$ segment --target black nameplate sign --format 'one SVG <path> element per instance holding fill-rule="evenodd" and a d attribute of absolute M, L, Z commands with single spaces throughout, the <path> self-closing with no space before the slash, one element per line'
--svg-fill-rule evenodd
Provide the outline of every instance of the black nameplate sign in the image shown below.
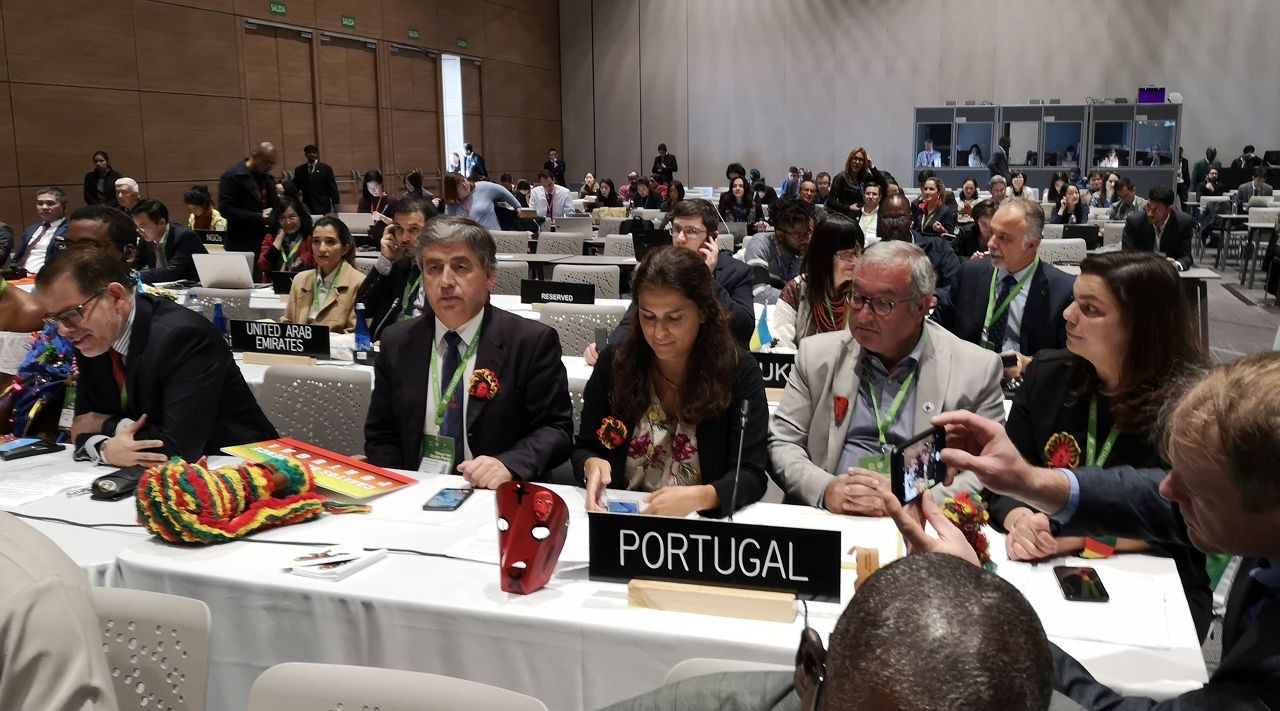
<path fill-rule="evenodd" d="M 246 352 L 304 356 L 326 359 L 330 358 L 330 340 L 328 327 L 322 325 L 230 320 L 229 325 L 233 350 Z"/>
<path fill-rule="evenodd" d="M 634 578 L 651 579 L 793 593 L 801 598 L 838 603 L 840 596 L 840 532 L 834 531 L 757 525 L 702 519 L 689 519 L 600 512 L 590 512 L 589 517 L 589 579 L 625 583 Z"/>
<path fill-rule="evenodd" d="M 752 354 L 756 359 L 761 369 L 762 377 L 766 388 L 784 388 L 795 361 L 795 353 L 752 352 Z"/>
<path fill-rule="evenodd" d="M 595 298 L 595 285 L 591 284 L 559 281 L 523 279 L 521 283 L 521 303 L 558 303 L 581 304 L 594 304 Z"/>

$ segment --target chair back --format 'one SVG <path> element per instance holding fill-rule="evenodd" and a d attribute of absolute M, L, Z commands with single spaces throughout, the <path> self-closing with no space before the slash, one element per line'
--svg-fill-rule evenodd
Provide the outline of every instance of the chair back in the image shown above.
<path fill-rule="evenodd" d="M 362 423 L 367 415 L 372 391 L 372 374 L 366 369 L 281 365 L 268 367 L 256 398 L 265 414 L 282 436 L 304 441 L 343 455 L 363 455 L 363 431 L 361 427 L 335 426 L 344 423 Z"/>
<path fill-rule="evenodd" d="M 509 295 L 520 295 L 522 280 L 529 278 L 529 262 L 521 260 L 503 261 L 497 261 L 495 280 L 494 294 Z"/>
<path fill-rule="evenodd" d="M 1038 251 L 1039 257 L 1043 260 L 1055 264 L 1077 264 L 1087 257 L 1087 247 L 1084 239 L 1072 238 L 1070 239 L 1057 239 L 1043 240 L 1040 244 Z"/>
<path fill-rule="evenodd" d="M 316 711 L 320 709 L 380 709 L 384 711 L 452 711 L 464 709 L 502 709 L 506 711 L 547 711 L 547 707 L 536 698 L 477 682 L 428 673 L 357 666 L 308 663 L 285 663 L 271 667 L 260 675 L 250 690 L 247 711 Z"/>
<path fill-rule="evenodd" d="M 729 672 L 760 671 L 794 671 L 795 667 L 768 663 L 714 658 L 691 658 L 678 663 L 669 671 L 664 681 L 663 686 L 671 685 L 687 679 L 718 673 Z"/>
<path fill-rule="evenodd" d="M 1060 224 L 1045 224 L 1043 227 L 1042 237 L 1045 239 L 1058 239 L 1062 238 L 1064 225 Z"/>
<path fill-rule="evenodd" d="M 607 256 L 635 257 L 633 236 L 629 235 L 607 234 L 605 237 L 605 242 L 603 254 Z"/>
<path fill-rule="evenodd" d="M 373 270 L 377 261 L 377 257 L 356 256 L 354 265 L 356 269 L 366 276 Z"/>
<path fill-rule="evenodd" d="M 524 254 L 528 253 L 529 242 L 533 233 L 525 231 L 490 231 L 495 241 L 498 253 Z"/>
<path fill-rule="evenodd" d="M 103 635 L 103 644 L 119 708 L 184 709 L 191 711 L 204 711 L 209 658 L 211 620 L 208 607 L 203 601 L 153 592 L 120 588 L 92 588 L 93 601 Z"/>
<path fill-rule="evenodd" d="M 556 233 L 541 233 L 537 241 L 536 254 L 564 254 L 576 256 L 583 254 L 585 238 L 583 234 L 555 232 Z"/>
<path fill-rule="evenodd" d="M 562 347 L 562 354 L 568 356 L 581 356 L 589 344 L 595 343 L 595 328 L 602 328 L 611 331 L 618 325 L 626 311 L 625 305 L 581 305 L 554 303 L 546 303 L 541 308 L 541 321 L 555 329 L 559 334 Z"/>
<path fill-rule="evenodd" d="M 1252 229 L 1275 229 L 1277 225 L 1277 219 L 1280 218 L 1280 208 L 1274 207 L 1251 207 L 1248 213 L 1247 226 Z"/>
<path fill-rule="evenodd" d="M 621 226 L 629 218 L 621 217 L 601 217 L 599 223 L 599 234 L 609 235 L 614 234 L 618 234 Z"/>
<path fill-rule="evenodd" d="M 619 298 L 620 288 L 620 267 L 611 265 L 554 265 L 553 270 L 553 280 L 579 283 L 594 284 L 596 297 L 614 299 Z"/>
<path fill-rule="evenodd" d="M 193 287 L 187 293 L 186 305 L 193 310 L 198 311 L 211 320 L 214 313 L 214 302 L 220 300 L 223 305 L 224 314 L 228 319 L 245 320 L 253 320 L 255 317 L 250 307 L 251 289 L 221 289 L 201 287 Z"/>

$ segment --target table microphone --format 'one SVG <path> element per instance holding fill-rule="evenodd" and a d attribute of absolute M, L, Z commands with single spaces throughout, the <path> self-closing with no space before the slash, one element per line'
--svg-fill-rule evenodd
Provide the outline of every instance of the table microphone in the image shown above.
<path fill-rule="evenodd" d="M 738 451 L 728 512 L 728 521 L 732 522 L 734 513 L 737 507 L 736 499 L 740 477 L 741 465 L 741 458 L 743 450 L 748 416 L 750 407 L 748 399 L 743 399 L 740 404 L 740 411 L 741 415 L 740 424 L 740 434 Z"/>
<path fill-rule="evenodd" d="M 403 297 L 398 295 L 393 301 L 387 312 L 379 323 L 377 327 L 372 333 L 371 340 L 375 341 L 379 340 L 381 332 L 395 313 L 399 312 Z"/>

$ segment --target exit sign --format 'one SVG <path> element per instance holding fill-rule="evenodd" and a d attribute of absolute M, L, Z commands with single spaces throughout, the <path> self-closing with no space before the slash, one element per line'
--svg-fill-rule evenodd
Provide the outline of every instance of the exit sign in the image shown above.
<path fill-rule="evenodd" d="M 411 27 L 408 30 L 408 39 L 415 40 L 420 39 L 421 35 L 419 30 L 415 28 Z"/>
<path fill-rule="evenodd" d="M 354 16 L 348 15 L 341 15 L 341 23 L 342 27 L 347 28 L 356 28 L 356 20 Z"/>
<path fill-rule="evenodd" d="M 287 16 L 287 5 L 283 2 L 269 2 L 269 11 L 270 15 L 283 17 Z"/>
<path fill-rule="evenodd" d="M 464 49 L 468 47 L 468 43 L 466 39 L 458 38 L 457 41 L 457 46 Z"/>

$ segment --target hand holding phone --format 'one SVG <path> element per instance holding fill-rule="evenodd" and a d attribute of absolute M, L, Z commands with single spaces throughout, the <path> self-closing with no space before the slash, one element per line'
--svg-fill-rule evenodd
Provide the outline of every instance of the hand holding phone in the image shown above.
<path fill-rule="evenodd" d="M 940 459 L 940 452 L 946 447 L 946 433 L 944 427 L 934 426 L 917 435 L 910 440 L 892 448 L 889 453 L 891 466 L 891 487 L 896 498 L 904 504 L 912 501 L 936 484 L 945 481 L 946 471 L 945 466 Z"/>

